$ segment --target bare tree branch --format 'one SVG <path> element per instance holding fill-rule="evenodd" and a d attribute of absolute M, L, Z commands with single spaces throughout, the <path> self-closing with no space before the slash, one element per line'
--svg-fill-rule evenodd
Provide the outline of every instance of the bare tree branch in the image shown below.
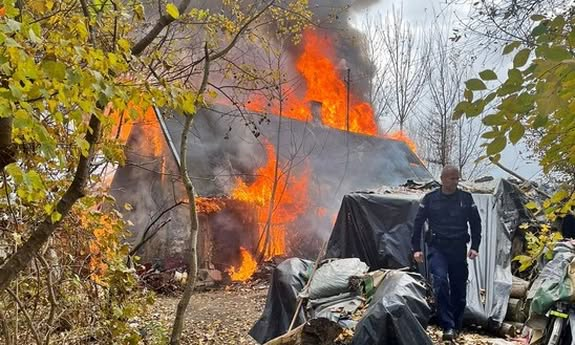
<path fill-rule="evenodd" d="M 160 16 L 160 17 L 152 29 L 141 39 L 133 46 L 132 51 L 132 55 L 140 55 L 165 27 L 175 21 L 175 18 L 166 13 Z M 184 13 L 187 9 L 192 0 L 183 0 L 178 7 L 179 13 Z"/>

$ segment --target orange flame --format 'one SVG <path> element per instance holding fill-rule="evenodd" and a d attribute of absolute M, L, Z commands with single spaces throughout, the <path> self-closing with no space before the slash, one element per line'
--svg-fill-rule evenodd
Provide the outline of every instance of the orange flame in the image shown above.
<path fill-rule="evenodd" d="M 257 269 L 257 262 L 252 256 L 249 251 L 242 247 L 240 247 L 242 259 L 241 266 L 237 269 L 233 266 L 226 270 L 230 276 L 233 281 L 245 281 L 249 279 L 253 275 Z"/>
<path fill-rule="evenodd" d="M 259 227 L 259 245 L 257 251 L 264 254 L 264 259 L 268 260 L 275 256 L 286 254 L 286 240 L 285 236 L 288 226 L 307 210 L 308 198 L 308 183 L 309 179 L 306 172 L 297 175 L 293 173 L 289 174 L 278 168 L 277 178 L 274 179 L 276 161 L 274 147 L 268 142 L 265 146 L 268 158 L 266 165 L 259 168 L 256 172 L 257 177 L 255 181 L 248 185 L 239 178 L 236 183 L 236 187 L 232 193 L 232 198 L 252 204 L 256 210 Z M 270 206 L 273 206 L 271 221 L 269 225 L 269 237 L 266 244 L 265 232 Z M 270 205 L 274 182 L 276 186 L 272 205 Z"/>
<path fill-rule="evenodd" d="M 294 91 L 287 88 L 281 89 L 286 99 L 281 116 L 309 122 L 312 118 L 311 102 L 316 102 L 322 105 L 318 110 L 321 122 L 328 127 L 374 136 L 378 134 L 372 106 L 351 91 L 341 77 L 342 73 L 337 67 L 335 51 L 329 37 L 320 35 L 314 30 L 305 30 L 303 37 L 303 51 L 297 60 L 296 67 L 301 76 L 305 79 L 307 87 L 303 98 L 296 97 Z M 267 163 L 256 172 L 258 178 L 249 186 L 239 178 L 231 198 L 252 204 L 257 210 L 260 240 L 257 251 L 263 254 L 265 259 L 270 259 L 275 256 L 285 254 L 287 226 L 305 212 L 308 205 L 307 198 L 308 176 L 293 177 L 296 183 L 291 183 L 288 189 L 284 171 L 278 171 L 277 190 L 275 197 L 271 200 L 276 162 L 274 149 L 272 145 L 266 143 Z M 280 108 L 277 101 L 270 100 L 259 94 L 252 94 L 246 106 L 250 110 L 260 112 L 268 111 L 280 115 Z M 403 141 L 415 152 L 415 144 L 402 132 L 396 132 L 386 138 Z M 272 219 L 269 228 L 270 238 L 266 241 L 264 235 L 271 201 L 273 209 Z M 318 215 L 325 214 L 326 210 L 318 209 Z"/>
<path fill-rule="evenodd" d="M 198 213 L 207 214 L 215 213 L 221 210 L 225 207 L 225 202 L 223 199 L 203 197 L 195 197 L 196 209 Z"/>
<path fill-rule="evenodd" d="M 348 88 L 341 76 L 342 71 L 337 68 L 337 60 L 333 44 L 328 36 L 321 36 L 312 29 L 307 29 L 303 36 L 303 51 L 297 60 L 296 67 L 301 76 L 305 79 L 307 86 L 305 96 L 301 98 L 296 97 L 294 91 L 287 88 L 282 90 L 287 99 L 282 116 L 303 121 L 308 121 L 312 120 L 311 101 L 321 104 L 320 116 L 323 124 L 332 128 L 373 136 L 377 135 L 377 125 L 375 120 L 373 107 L 351 91 L 349 95 L 349 110 L 348 106 Z M 270 101 L 261 95 L 252 94 L 246 106 L 248 110 L 259 112 L 270 112 L 274 114 L 279 114 L 279 106 L 277 101 Z M 402 130 L 385 136 L 386 138 L 405 142 L 412 151 L 416 153 L 416 147 L 412 140 Z"/>
<path fill-rule="evenodd" d="M 335 53 L 332 43 L 328 37 L 321 37 L 314 31 L 309 29 L 304 32 L 303 39 L 304 44 L 303 52 L 298 59 L 296 67 L 300 74 L 305 78 L 307 86 L 306 101 L 316 101 L 322 103 L 321 116 L 322 123 L 330 127 L 370 135 L 377 135 L 377 126 L 374 119 L 372 107 L 366 102 L 361 101 L 356 95 L 350 92 L 349 99 L 349 119 L 347 115 L 348 111 L 348 87 L 341 77 L 336 65 Z"/>
<path fill-rule="evenodd" d="M 363 101 L 351 91 L 349 97 L 349 110 L 348 106 L 348 87 L 341 77 L 341 72 L 337 67 L 335 52 L 331 40 L 326 36 L 322 37 L 316 31 L 309 29 L 304 32 L 303 39 L 303 51 L 297 60 L 296 67 L 301 76 L 305 79 L 307 86 L 306 93 L 303 98 L 296 97 L 293 91 L 288 88 L 282 90 L 287 99 L 283 116 L 294 119 L 308 121 L 312 119 L 310 104 L 314 101 L 321 104 L 320 117 L 323 124 L 330 127 L 368 135 L 377 135 L 377 127 L 373 114 L 373 110 L 369 103 Z M 270 111 L 279 114 L 279 107 L 277 102 L 270 102 L 260 95 L 252 95 L 247 105 L 248 109 L 254 111 Z"/>
<path fill-rule="evenodd" d="M 404 142 L 410 149 L 411 151 L 415 153 L 416 151 L 416 146 L 412 139 L 408 137 L 406 133 L 402 131 L 399 130 L 397 131 L 387 135 L 386 137 L 393 140 L 400 141 Z"/>

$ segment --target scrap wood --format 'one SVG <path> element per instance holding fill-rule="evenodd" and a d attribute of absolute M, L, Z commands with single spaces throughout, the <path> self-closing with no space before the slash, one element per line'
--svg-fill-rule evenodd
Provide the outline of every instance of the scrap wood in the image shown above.
<path fill-rule="evenodd" d="M 388 273 L 393 270 L 387 270 L 379 269 L 381 270 L 372 271 L 360 276 L 354 276 L 350 277 L 349 283 L 351 291 L 354 291 L 360 294 L 364 295 L 368 297 L 375 292 Z"/>
<path fill-rule="evenodd" d="M 528 315 L 525 309 L 525 303 L 522 299 L 510 298 L 509 300 L 506 314 L 505 319 L 509 321 L 521 323 L 526 321 Z"/>
<path fill-rule="evenodd" d="M 530 282 L 514 276 L 513 276 L 512 279 L 512 284 L 510 296 L 512 298 L 522 299 L 526 297 Z"/>
<path fill-rule="evenodd" d="M 335 339 L 342 333 L 343 328 L 336 323 L 326 318 L 320 318 L 316 319 L 313 319 L 299 326 L 285 334 L 271 340 L 263 345 L 332 345 Z"/>

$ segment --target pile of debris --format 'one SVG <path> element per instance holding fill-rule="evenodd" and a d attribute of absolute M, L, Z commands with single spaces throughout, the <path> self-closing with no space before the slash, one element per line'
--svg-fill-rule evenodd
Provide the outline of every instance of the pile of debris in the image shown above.
<path fill-rule="evenodd" d="M 383 344 L 391 339 L 397 344 L 433 344 L 425 330 L 431 314 L 431 291 L 425 284 L 429 274 L 427 265 L 413 265 L 411 243 L 413 221 L 421 198 L 430 185 L 417 185 L 413 183 L 398 188 L 382 188 L 376 191 L 351 193 L 345 196 L 325 251 L 325 258 L 345 260 L 356 258 L 370 267 L 370 271 L 356 273 L 355 277 L 377 276 L 382 272 L 395 272 L 373 285 L 374 295 L 370 296 L 354 287 L 361 279 L 348 277 L 345 290 L 336 291 L 324 296 L 308 296 L 304 288 L 309 279 L 311 263 L 300 259 L 291 259 L 280 265 L 274 274 L 263 315 L 249 334 L 261 344 L 281 336 L 288 331 L 294 334 L 293 326 L 304 325 L 299 333 L 311 334 L 310 325 L 306 320 L 324 318 L 338 324 L 342 329 L 338 336 L 341 343 L 362 344 Z M 515 184 L 505 180 L 492 180 L 469 186 L 482 219 L 482 242 L 479 258 L 469 263 L 468 303 L 464 322 L 494 335 L 515 338 L 524 318 L 524 312 L 520 301 L 525 293 L 527 283 L 512 277 L 513 240 L 519 227 L 528 217 L 523 198 L 525 194 Z M 324 285 L 333 284 L 337 279 L 333 277 L 318 279 Z M 375 315 L 378 324 L 370 328 L 370 315 Z M 299 308 L 301 299 L 308 300 L 303 309 Z M 409 309 L 393 314 L 401 306 Z M 394 276 L 400 276 L 406 280 L 394 281 Z M 386 291 L 386 295 L 380 295 L 379 291 Z M 340 268 L 337 275 L 343 276 Z M 389 326 L 381 324 L 389 321 Z"/>
<path fill-rule="evenodd" d="M 369 267 L 357 258 L 328 260 L 314 272 L 312 262 L 294 258 L 285 261 L 279 265 L 273 275 L 265 309 L 261 318 L 250 331 L 250 335 L 259 343 L 274 344 L 300 344 L 304 340 L 309 344 L 377 344 L 384 340 L 392 343 L 403 344 L 432 344 L 425 330 L 431 314 L 431 308 L 429 303 L 430 291 L 419 274 L 398 270 L 375 270 L 368 273 Z M 297 302 L 306 300 L 305 304 Z M 295 324 L 300 326 L 292 329 Z"/>
<path fill-rule="evenodd" d="M 185 283 L 188 278 L 188 274 L 184 267 L 180 267 L 167 269 L 163 269 L 149 265 L 142 265 L 136 271 L 139 277 L 140 283 L 147 289 L 163 295 L 172 295 L 183 290 Z M 217 288 L 223 284 L 229 283 L 229 278 L 223 275 L 221 271 L 214 269 L 200 269 L 198 272 L 195 289 L 201 291 Z"/>

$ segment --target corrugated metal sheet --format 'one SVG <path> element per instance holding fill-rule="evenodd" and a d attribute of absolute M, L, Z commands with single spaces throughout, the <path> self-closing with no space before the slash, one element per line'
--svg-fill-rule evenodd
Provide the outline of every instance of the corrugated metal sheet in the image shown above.
<path fill-rule="evenodd" d="M 479 211 L 482 221 L 482 241 L 479 252 L 479 257 L 475 260 L 468 260 L 469 266 L 469 278 L 467 290 L 467 307 L 470 314 L 465 314 L 482 323 L 495 322 L 503 322 L 506 313 L 512 282 L 512 276 L 510 267 L 511 261 L 511 235 L 502 220 L 502 214 L 509 205 L 505 205 L 500 197 L 503 186 L 500 181 L 494 194 L 472 194 Z"/>

